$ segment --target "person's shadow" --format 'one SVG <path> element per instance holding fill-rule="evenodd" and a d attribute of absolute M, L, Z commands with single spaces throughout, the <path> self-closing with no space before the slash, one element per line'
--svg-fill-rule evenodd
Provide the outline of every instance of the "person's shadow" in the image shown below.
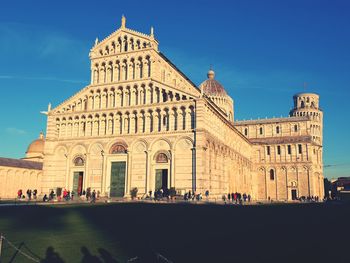
<path fill-rule="evenodd" d="M 84 246 L 82 248 L 81 246 L 81 251 L 83 255 L 83 257 L 81 261 L 81 263 L 104 263 L 96 256 L 92 255 L 88 249 Z"/>
<path fill-rule="evenodd" d="M 46 256 L 42 261 L 41 259 L 40 263 L 64 263 L 64 260 L 60 257 L 58 253 L 54 251 L 54 248 L 50 246 L 50 247 L 47 248 L 46 252 Z"/>

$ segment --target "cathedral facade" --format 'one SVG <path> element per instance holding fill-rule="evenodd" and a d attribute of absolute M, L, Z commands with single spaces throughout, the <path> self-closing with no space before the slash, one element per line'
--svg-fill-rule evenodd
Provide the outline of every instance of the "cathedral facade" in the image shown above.
<path fill-rule="evenodd" d="M 39 192 L 44 194 L 58 187 L 69 189 L 79 193 L 88 188 L 98 191 L 105 197 L 128 197 L 132 188 L 137 188 L 139 197 L 161 188 L 173 188 L 180 194 L 190 191 L 203 194 L 208 190 L 211 197 L 219 197 L 223 194 L 237 192 L 249 194 L 256 200 L 292 200 L 302 196 L 324 196 L 322 152 L 322 112 L 319 106 L 319 96 L 310 92 L 294 95 L 294 105 L 289 117 L 244 121 L 234 121 L 234 101 L 216 79 L 214 71 L 210 70 L 205 81 L 198 87 L 160 52 L 153 31 L 148 35 L 127 28 L 124 16 L 120 28 L 100 42 L 97 38 L 90 52 L 91 66 L 91 83 L 58 106 L 48 110 L 46 138 L 43 142 L 43 165 Z"/>

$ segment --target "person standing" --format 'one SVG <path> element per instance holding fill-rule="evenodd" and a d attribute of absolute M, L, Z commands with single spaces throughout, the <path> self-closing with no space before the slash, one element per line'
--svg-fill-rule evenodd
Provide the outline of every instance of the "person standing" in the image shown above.
<path fill-rule="evenodd" d="M 224 202 L 225 205 L 226 203 L 226 196 L 225 193 L 222 197 L 222 198 Z"/>
<path fill-rule="evenodd" d="M 209 190 L 206 190 L 205 195 L 208 202 L 209 199 Z"/>
<path fill-rule="evenodd" d="M 23 190 L 19 189 L 17 195 L 18 199 L 21 199 L 22 197 L 22 191 Z"/>
<path fill-rule="evenodd" d="M 68 200 L 67 195 L 67 191 L 68 190 L 64 189 L 63 193 L 63 197 L 67 202 Z"/>
<path fill-rule="evenodd" d="M 96 193 L 94 189 L 91 196 L 91 203 L 95 203 L 96 199 Z"/>

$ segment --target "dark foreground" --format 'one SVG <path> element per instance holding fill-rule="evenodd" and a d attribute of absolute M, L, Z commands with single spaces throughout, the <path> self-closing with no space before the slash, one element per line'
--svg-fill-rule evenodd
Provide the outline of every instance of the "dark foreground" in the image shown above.
<path fill-rule="evenodd" d="M 250 206 L 240 207 L 216 205 L 161 204 L 126 203 L 127 204 L 54 206 L 34 206 L 0 207 L 0 232 L 26 253 L 45 262 L 61 263 L 84 262 L 154 262 L 294 262 L 350 262 L 349 249 L 350 239 L 350 204 L 306 204 Z M 18 253 L 4 241 L 1 262 L 33 262 Z"/>

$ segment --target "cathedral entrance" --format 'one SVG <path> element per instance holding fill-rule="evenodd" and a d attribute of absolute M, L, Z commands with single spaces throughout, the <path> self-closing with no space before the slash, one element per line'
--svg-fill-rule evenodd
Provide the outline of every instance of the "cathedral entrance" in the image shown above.
<path fill-rule="evenodd" d="M 111 165 L 110 187 L 110 197 L 124 197 L 125 193 L 125 184 L 126 166 L 126 162 L 122 161 L 120 162 L 112 162 Z"/>
<path fill-rule="evenodd" d="M 72 189 L 78 196 L 82 195 L 83 189 L 84 172 L 81 172 L 77 171 L 79 172 L 74 172 L 73 177 L 73 189 Z"/>
<path fill-rule="evenodd" d="M 162 189 L 163 189 L 163 192 L 166 189 L 168 189 L 168 169 L 156 169 L 155 180 L 155 191 Z"/>

